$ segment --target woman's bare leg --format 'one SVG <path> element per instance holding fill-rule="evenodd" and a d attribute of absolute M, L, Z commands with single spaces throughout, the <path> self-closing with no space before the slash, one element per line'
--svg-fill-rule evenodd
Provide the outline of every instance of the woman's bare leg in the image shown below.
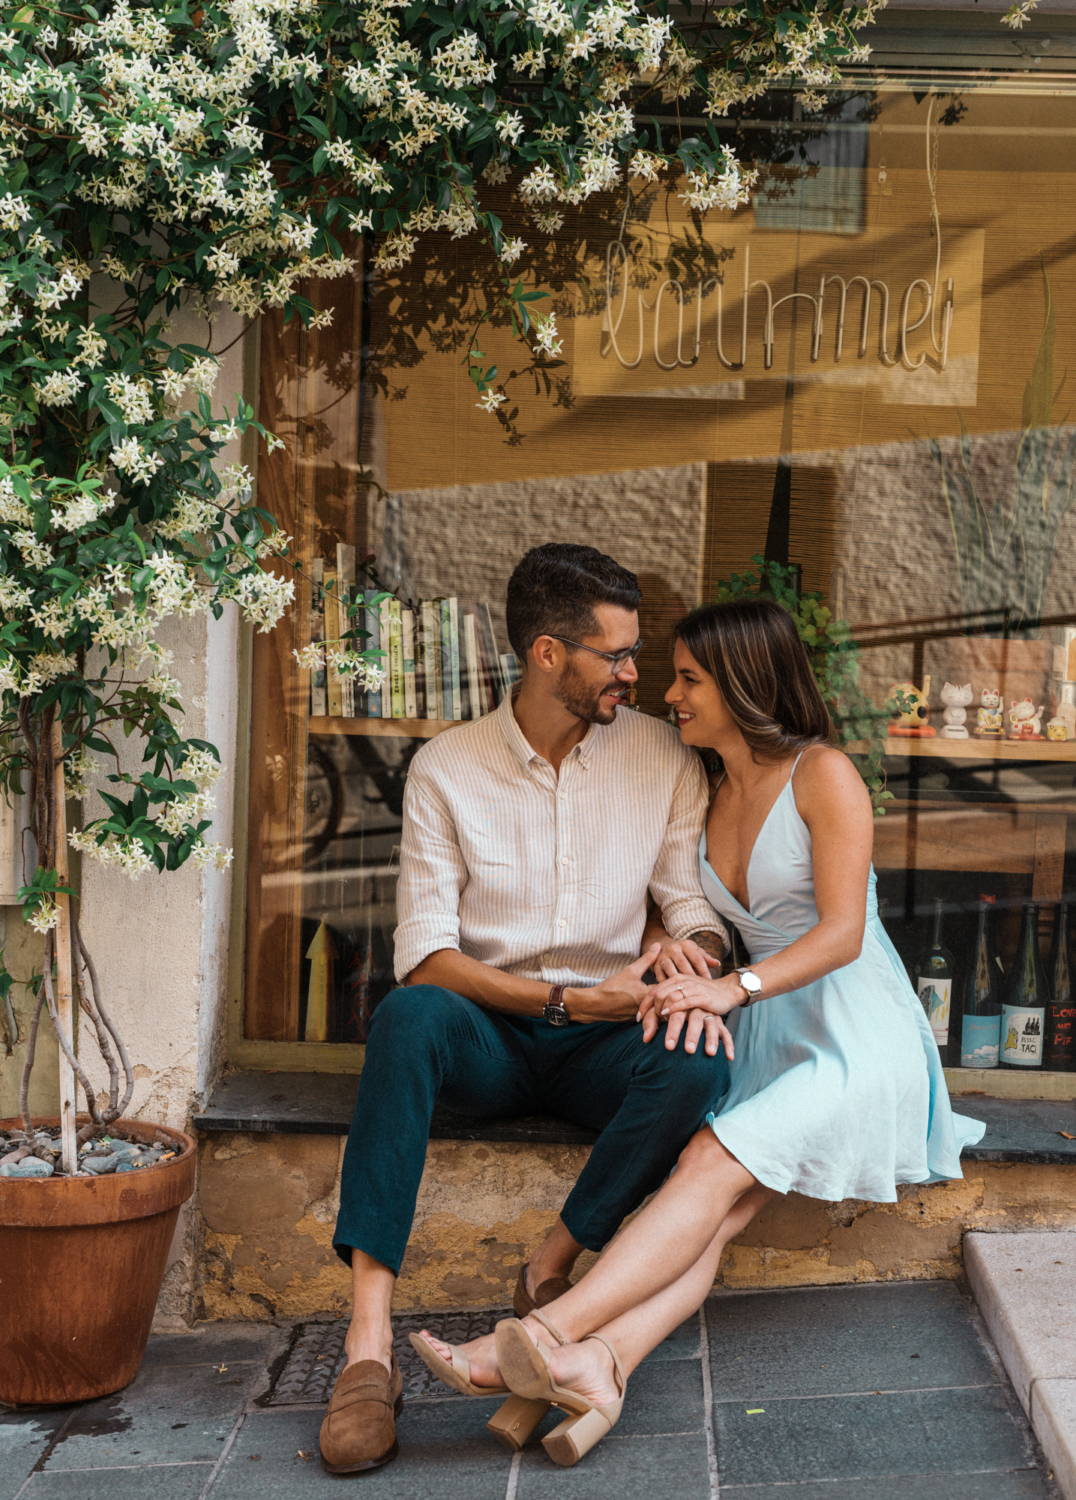
<path fill-rule="evenodd" d="M 740 1198 L 703 1254 L 676 1282 L 594 1332 L 600 1332 L 617 1350 L 625 1376 L 630 1376 L 648 1353 L 702 1305 L 711 1290 L 725 1245 L 742 1232 L 775 1193 L 759 1184 Z M 551 1350 L 551 1370 L 555 1379 L 601 1406 L 615 1399 L 618 1395 L 611 1356 L 605 1346 L 594 1339 Z M 528 1325 L 539 1332 L 537 1323 Z"/>
<path fill-rule="evenodd" d="M 576 1287 L 543 1310 L 568 1337 L 578 1340 L 599 1329 L 619 1347 L 617 1335 L 626 1339 L 621 1357 L 627 1370 L 634 1368 L 644 1356 L 701 1303 L 712 1282 L 723 1246 L 746 1226 L 770 1196 L 718 1141 L 709 1128 L 699 1132 L 681 1156 L 677 1171 L 640 1215 L 620 1233 Z M 471 1361 L 472 1378 L 478 1385 L 500 1383 L 492 1334 L 463 1346 Z M 691 1258 L 683 1243 L 685 1225 L 692 1230 L 700 1250 Z M 527 1321 L 532 1334 L 550 1343 L 548 1332 L 535 1320 Z M 624 1334 L 619 1324 L 633 1324 L 639 1319 L 639 1336 Z M 598 1282 L 594 1298 L 575 1296 L 593 1281 Z M 447 1358 L 447 1348 L 440 1340 L 429 1340 Z M 694 1264 L 702 1256 L 711 1268 L 708 1272 Z M 606 1324 L 618 1327 L 616 1336 L 607 1332 Z M 611 1302 L 614 1310 L 602 1316 L 602 1309 Z M 587 1355 L 603 1346 L 591 1343 Z"/>

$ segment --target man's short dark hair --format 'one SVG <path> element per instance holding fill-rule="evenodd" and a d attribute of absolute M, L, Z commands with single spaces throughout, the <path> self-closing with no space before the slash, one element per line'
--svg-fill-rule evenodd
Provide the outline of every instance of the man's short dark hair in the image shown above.
<path fill-rule="evenodd" d="M 507 635 L 516 654 L 525 665 L 531 645 L 539 636 L 550 634 L 577 640 L 599 632 L 593 606 L 608 603 L 629 611 L 638 611 L 642 596 L 636 576 L 608 556 L 591 547 L 566 543 L 547 543 L 530 550 L 516 566 L 508 583 L 506 609 Z"/>

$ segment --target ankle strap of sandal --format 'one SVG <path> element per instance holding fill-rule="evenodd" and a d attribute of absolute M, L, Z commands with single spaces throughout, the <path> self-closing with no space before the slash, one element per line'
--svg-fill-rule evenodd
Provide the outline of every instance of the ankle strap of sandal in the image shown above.
<path fill-rule="evenodd" d="M 558 1345 L 565 1346 L 573 1342 L 558 1329 L 545 1314 L 542 1310 L 536 1308 L 528 1315 L 539 1321 L 553 1337 Z"/>
<path fill-rule="evenodd" d="M 618 1354 L 615 1348 L 607 1338 L 599 1333 L 592 1333 L 582 1341 L 594 1340 L 602 1343 L 608 1351 L 612 1359 L 619 1389 L 623 1393 L 626 1381 Z"/>

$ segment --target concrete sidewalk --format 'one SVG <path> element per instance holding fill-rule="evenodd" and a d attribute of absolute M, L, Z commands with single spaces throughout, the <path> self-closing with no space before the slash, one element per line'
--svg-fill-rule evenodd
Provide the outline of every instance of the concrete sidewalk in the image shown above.
<path fill-rule="evenodd" d="M 497 1402 L 410 1394 L 399 1422 L 400 1458 L 368 1475 L 334 1478 L 320 1469 L 317 1442 L 323 1406 L 291 1398 L 313 1371 L 330 1383 L 336 1355 L 316 1353 L 320 1329 L 210 1323 L 190 1335 L 153 1339 L 142 1372 L 127 1392 L 77 1408 L 0 1414 L 0 1500 L 123 1500 L 147 1494 L 161 1500 L 303 1500 L 351 1485 L 363 1500 L 539 1500 L 578 1496 L 590 1500 L 845 1500 L 1056 1500 L 1056 1493 L 1012 1388 L 983 1333 L 972 1304 L 947 1282 L 716 1295 L 645 1362 L 630 1383 L 624 1414 L 615 1432 L 573 1470 L 556 1469 L 536 1443 L 515 1460 L 485 1433 L 482 1424 Z"/>

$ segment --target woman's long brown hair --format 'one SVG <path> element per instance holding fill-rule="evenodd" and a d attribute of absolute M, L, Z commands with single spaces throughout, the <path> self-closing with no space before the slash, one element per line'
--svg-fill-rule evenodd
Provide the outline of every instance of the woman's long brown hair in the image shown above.
<path fill-rule="evenodd" d="M 756 759 L 775 762 L 817 743 L 835 744 L 835 730 L 805 649 L 788 612 L 774 601 L 751 599 L 704 606 L 692 612 L 678 625 L 676 634 L 701 667 L 714 678 L 726 707 Z"/>

